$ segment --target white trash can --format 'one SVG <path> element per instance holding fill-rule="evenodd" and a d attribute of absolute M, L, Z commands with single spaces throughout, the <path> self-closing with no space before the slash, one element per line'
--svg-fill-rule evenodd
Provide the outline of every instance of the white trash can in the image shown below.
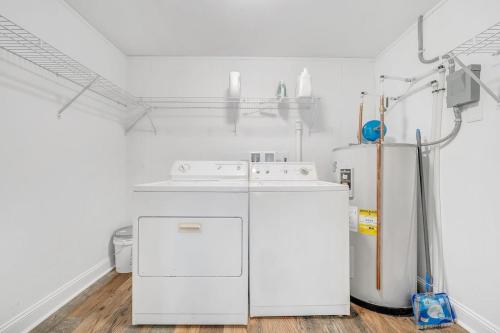
<path fill-rule="evenodd" d="M 115 265 L 117 273 L 130 273 L 132 270 L 132 245 L 133 241 L 132 232 L 132 226 L 128 226 L 119 229 L 115 231 L 113 239 L 115 258 Z"/>

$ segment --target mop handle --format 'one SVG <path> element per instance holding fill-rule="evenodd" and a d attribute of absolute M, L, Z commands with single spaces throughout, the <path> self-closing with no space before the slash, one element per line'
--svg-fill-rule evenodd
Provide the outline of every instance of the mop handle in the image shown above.
<path fill-rule="evenodd" d="M 427 217 L 426 200 L 423 168 L 422 153 L 421 134 L 419 129 L 416 130 L 417 150 L 418 168 L 419 174 L 420 196 L 421 201 L 422 221 L 424 241 L 425 255 L 426 276 L 425 281 L 425 292 L 432 292 L 432 283 L 433 285 L 430 257 L 429 241 L 428 224 Z"/>

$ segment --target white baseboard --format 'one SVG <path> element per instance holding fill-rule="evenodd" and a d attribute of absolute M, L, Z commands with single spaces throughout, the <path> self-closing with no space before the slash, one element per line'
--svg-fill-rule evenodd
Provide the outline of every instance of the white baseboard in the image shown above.
<path fill-rule="evenodd" d="M 23 311 L 6 322 L 0 325 L 0 332 L 5 333 L 12 333 L 27 332 L 32 329 L 60 308 L 108 272 L 114 267 L 108 258 L 102 260 L 89 269 L 63 285 L 56 290 Z"/>
<path fill-rule="evenodd" d="M 492 323 L 469 308 L 462 304 L 456 300 L 450 297 L 450 300 L 455 311 L 457 316 L 457 323 L 469 332 L 472 333 L 496 333 L 500 332 L 500 328 Z"/>

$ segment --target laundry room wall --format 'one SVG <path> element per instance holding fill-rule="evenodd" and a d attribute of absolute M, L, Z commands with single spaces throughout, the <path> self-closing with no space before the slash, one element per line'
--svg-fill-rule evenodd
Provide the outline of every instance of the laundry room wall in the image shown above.
<path fill-rule="evenodd" d="M 303 150 L 303 161 L 316 161 L 320 177 L 324 179 L 331 179 L 331 148 L 356 141 L 357 108 L 361 91 L 373 89 L 373 59 L 285 58 L 188 57 L 129 57 L 129 88 L 136 96 L 221 97 L 226 96 L 230 71 L 241 72 L 242 97 L 274 97 L 280 80 L 284 80 L 287 87 L 288 96 L 294 96 L 297 77 L 305 66 L 312 75 L 313 94 L 322 99 L 316 113 L 290 110 L 286 112 L 266 111 L 260 114 L 256 112 L 246 115 L 253 110 L 240 110 L 238 124 L 234 133 L 235 110 L 215 110 L 211 109 L 191 110 L 160 110 L 152 112 L 152 119 L 159 133 L 155 136 L 151 131 L 151 125 L 147 119 L 142 120 L 133 132 L 128 135 L 129 180 L 131 184 L 167 179 L 172 162 L 177 159 L 210 160 L 247 159 L 250 151 L 274 151 L 286 153 L 290 161 L 295 160 L 295 121 L 301 119 L 304 123 Z M 367 108 L 368 115 L 373 110 Z"/>
<path fill-rule="evenodd" d="M 465 109 L 463 126 L 457 138 L 441 150 L 441 194 L 445 280 L 446 289 L 452 299 L 461 325 L 473 332 L 500 332 L 500 321 L 498 300 L 500 296 L 500 267 L 497 263 L 500 250 L 498 222 L 496 211 L 498 204 L 497 190 L 500 186 L 498 174 L 499 157 L 497 153 L 500 135 L 497 129 L 500 118 L 500 110 L 492 98 L 482 90 L 479 104 Z M 426 58 L 442 55 L 475 35 L 500 21 L 500 2 L 496 0 L 469 1 L 465 0 L 448 0 L 441 3 L 424 16 L 424 44 Z M 415 128 L 421 128 L 425 137 L 429 137 L 431 120 L 431 94 L 428 90 L 411 97 L 387 114 L 388 137 L 394 141 L 415 142 Z M 375 67 L 376 77 L 382 74 L 410 77 L 426 72 L 434 65 L 423 65 L 417 59 L 417 28 L 416 24 L 377 57 Z M 500 56 L 465 56 L 461 58 L 466 64 L 477 63 L 482 65 L 481 78 L 499 94 Z M 406 85 L 401 82 L 386 82 L 384 86 L 385 94 L 395 96 L 405 91 Z M 452 109 L 444 109 L 442 134 L 448 133 L 453 125 Z"/>
<path fill-rule="evenodd" d="M 2 179 L 0 189 L 0 250 L 2 261 L 0 269 L 0 332 L 22 332 L 31 327 L 111 268 L 110 238 L 114 229 L 126 223 L 126 142 L 122 126 L 104 117 L 114 112 L 115 108 L 111 103 L 86 93 L 57 120 L 56 111 L 79 91 L 76 87 L 2 50 L 0 56 L 0 95 L 2 120 L 0 124 L 0 174 Z M 124 84 L 126 77 L 126 58 L 60 0 L 37 1 L 0 0 L 0 14 L 35 34 L 92 69 L 115 82 Z"/>

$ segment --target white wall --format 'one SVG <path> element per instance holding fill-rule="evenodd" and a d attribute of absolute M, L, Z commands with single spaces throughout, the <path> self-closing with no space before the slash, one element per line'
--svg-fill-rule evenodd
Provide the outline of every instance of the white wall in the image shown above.
<path fill-rule="evenodd" d="M 271 97 L 275 95 L 279 80 L 284 80 L 290 97 L 294 95 L 296 79 L 303 67 L 307 67 L 312 76 L 314 94 L 322 99 L 313 123 L 310 112 L 299 113 L 291 110 L 275 116 L 240 116 L 236 136 L 233 132 L 234 113 L 223 110 L 166 110 L 154 112 L 153 118 L 159 131 L 157 136 L 147 132 L 151 127 L 145 118 L 128 138 L 130 184 L 167 179 L 170 166 L 175 159 L 248 159 L 248 152 L 255 150 L 287 151 L 290 161 L 295 159 L 294 137 L 295 119 L 303 119 L 306 124 L 304 134 L 304 161 L 316 161 L 320 176 L 324 179 L 332 179 L 330 160 L 332 148 L 356 141 L 356 110 L 361 90 L 373 90 L 373 61 L 363 59 L 243 58 L 131 57 L 129 71 L 130 90 L 137 96 L 225 96 L 228 83 L 228 75 L 231 70 L 241 71 L 242 95 L 248 97 Z M 314 123 L 311 135 L 307 131 Z"/>
<path fill-rule="evenodd" d="M 482 91 L 479 105 L 467 109 L 463 114 L 465 120 L 459 136 L 441 151 L 441 192 L 444 254 L 446 281 L 446 290 L 453 299 L 461 324 L 473 331 L 482 332 L 500 332 L 500 288 L 499 241 L 500 233 L 496 211 L 500 181 L 497 168 L 500 162 L 497 152 L 500 136 L 496 126 L 500 120 L 500 110 L 486 93 Z M 496 0 L 469 1 L 465 0 L 451 0 L 443 2 L 425 17 L 424 26 L 425 45 L 427 58 L 443 54 L 483 30 L 500 21 L 500 2 Z M 424 136 L 429 136 L 431 115 L 431 94 L 426 92 L 416 95 L 386 115 L 390 136 L 397 141 L 414 142 L 415 128 L 422 128 Z M 412 76 L 427 71 L 432 65 L 419 64 L 417 57 L 417 31 L 415 25 L 377 58 L 375 74 L 389 74 L 401 76 Z M 500 92 L 500 57 L 485 56 L 481 57 L 469 56 L 462 59 L 467 63 L 479 63 L 483 65 L 481 77 L 493 87 L 496 92 Z M 385 88 L 386 95 L 396 95 L 404 91 L 405 85 L 401 83 L 386 83 Z M 443 135 L 452 128 L 452 111 L 445 108 L 443 119 Z"/>
<path fill-rule="evenodd" d="M 0 331 L 21 332 L 33 325 L 82 288 L 110 269 L 110 238 L 114 229 L 127 223 L 126 210 L 126 142 L 122 127 L 117 123 L 95 115 L 110 111 L 111 106 L 94 98 L 85 97 L 66 111 L 61 120 L 56 120 L 56 110 L 75 93 L 76 89 L 3 51 L 0 54 L 0 98 L 2 102 L 0 129 L 0 181 L 0 250 L 2 261 L 0 268 Z M 39 36 L 96 71 L 117 82 L 125 83 L 126 75 L 126 58 L 64 5 L 62 1 L 2 1 L 0 3 L 0 13 Z"/>

